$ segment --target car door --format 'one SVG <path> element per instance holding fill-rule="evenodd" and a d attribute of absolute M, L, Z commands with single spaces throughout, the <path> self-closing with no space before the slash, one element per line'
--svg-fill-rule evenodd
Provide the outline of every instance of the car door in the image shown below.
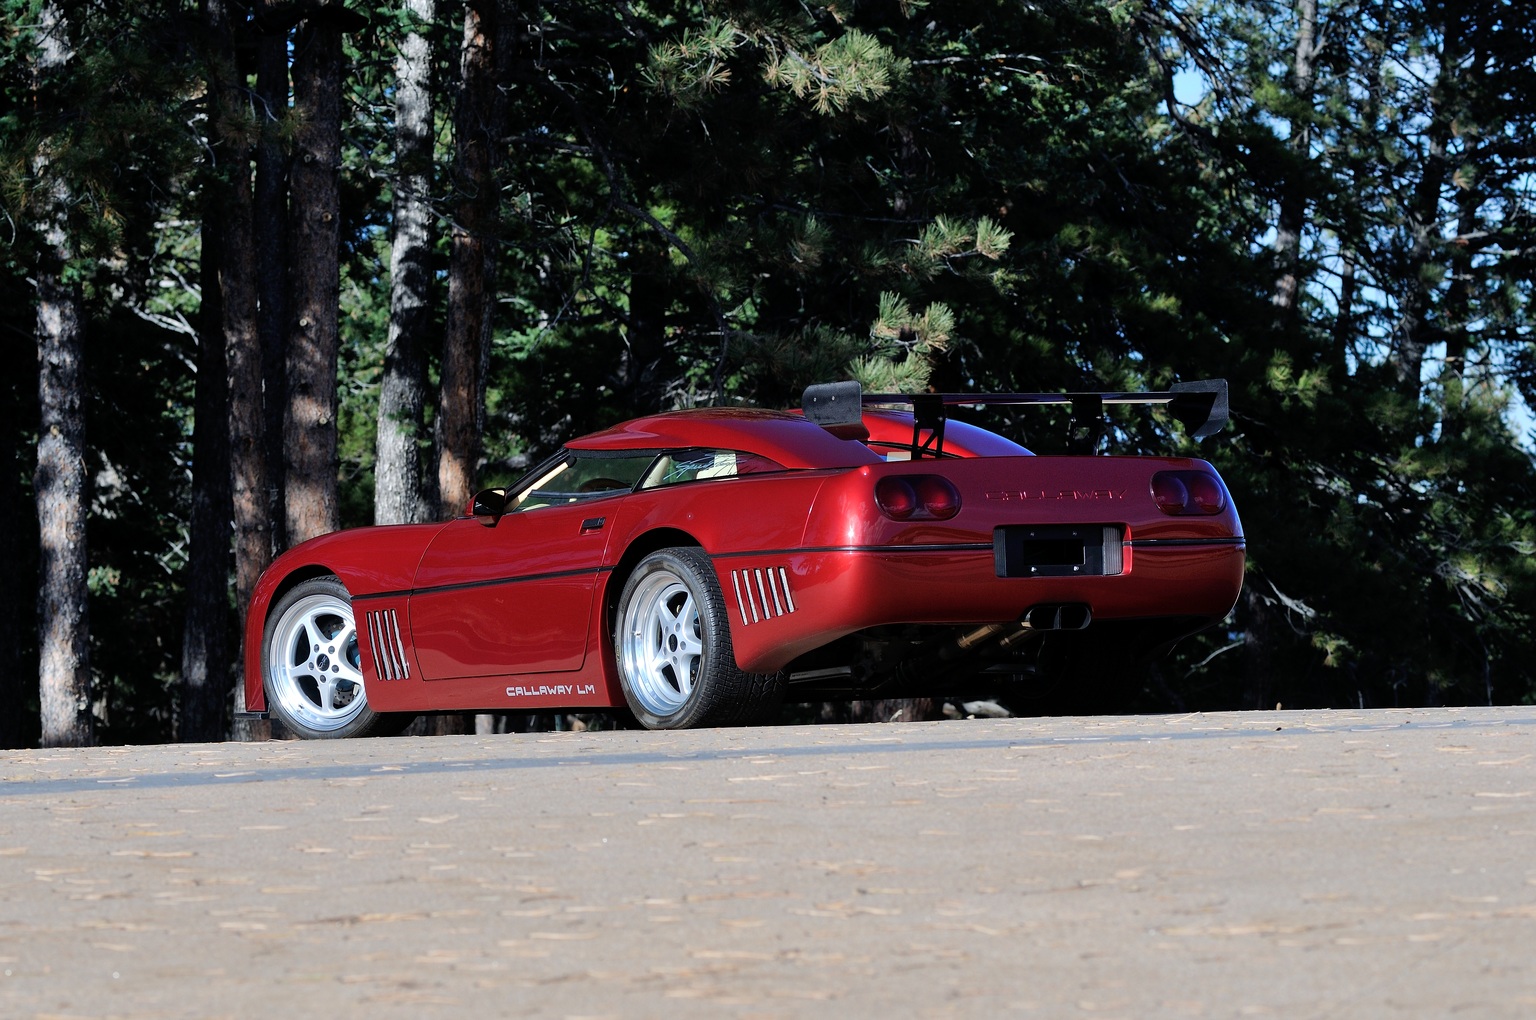
<path fill-rule="evenodd" d="M 573 455 L 539 469 L 529 483 L 507 497 L 508 512 L 492 520 L 470 517 L 454 520 L 440 532 L 423 555 L 408 606 L 412 635 L 424 679 L 437 680 L 507 674 L 571 671 L 582 668 L 588 642 L 593 601 L 613 513 L 653 457 L 649 455 L 595 458 Z"/>

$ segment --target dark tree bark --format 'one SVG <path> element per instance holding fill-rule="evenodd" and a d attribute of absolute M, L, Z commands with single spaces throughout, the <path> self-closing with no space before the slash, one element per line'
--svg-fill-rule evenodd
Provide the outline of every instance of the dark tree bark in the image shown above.
<path fill-rule="evenodd" d="M 285 353 L 288 318 L 288 159 L 281 136 L 288 116 L 289 71 L 287 49 L 290 25 L 260 24 L 255 41 L 256 65 L 256 118 L 259 129 L 255 151 L 256 171 L 252 218 L 253 250 L 249 260 L 257 298 L 257 359 L 254 395 L 259 431 L 252 434 L 261 447 L 261 468 L 252 464 L 248 482 L 261 488 L 250 490 L 248 507 L 237 507 L 237 531 L 250 531 L 250 544 L 237 547 L 254 556 L 258 530 L 267 550 L 236 568 L 242 577 L 253 564 L 258 575 L 276 552 L 286 547 L 283 491 L 283 422 L 287 398 Z M 264 0 L 259 9 L 269 16 L 277 5 L 274 0 Z"/>
<path fill-rule="evenodd" d="M 242 334 L 247 349 L 254 338 L 254 288 L 246 270 L 250 255 L 250 153 L 239 128 L 245 117 L 227 7 L 224 0 L 204 0 L 204 16 L 216 48 L 209 73 L 210 149 L 215 155 L 203 219 L 199 339 L 194 414 L 192 503 L 178 739 L 184 741 L 217 741 L 225 737 L 225 707 L 231 679 L 229 586 L 231 562 L 232 469 L 227 337 Z"/>
<path fill-rule="evenodd" d="M 615 391 L 626 395 L 626 403 L 637 413 L 649 413 L 662 410 L 663 399 L 673 366 L 662 363 L 666 355 L 666 317 L 670 296 L 664 279 L 669 263 L 665 251 L 641 241 L 635 244 L 632 254 L 633 269 L 629 278 L 629 294 L 624 353 L 618 364 L 614 382 Z"/>
<path fill-rule="evenodd" d="M 224 225 L 225 239 L 221 271 L 228 386 L 228 410 L 234 540 L 236 618 L 242 620 L 260 575 L 283 544 L 284 522 L 281 506 L 282 419 L 285 402 L 284 332 L 286 319 L 287 207 L 286 160 L 279 133 L 288 111 L 287 29 L 258 24 L 255 41 L 256 81 L 253 110 L 256 130 L 254 190 L 248 175 L 232 175 Z M 236 674 L 232 736 L 239 740 L 264 739 L 270 735 L 269 724 L 238 717 L 246 709 L 244 685 Z"/>
<path fill-rule="evenodd" d="M 431 257 L 433 213 L 428 198 L 432 180 L 433 123 L 431 83 L 432 49 L 427 35 L 412 30 L 404 39 L 397 59 L 395 142 L 397 172 L 392 211 L 391 305 L 388 342 L 382 376 L 376 440 L 375 524 L 422 522 L 435 517 L 436 503 L 424 490 L 422 438 L 426 435 L 424 414 L 427 398 L 426 346 L 431 329 Z M 406 0 L 409 11 L 424 24 L 432 22 L 435 0 Z"/>
<path fill-rule="evenodd" d="M 43 183 L 38 197 L 36 224 L 40 245 L 36 282 L 37 301 L 36 334 L 39 358 L 38 387 L 40 422 L 34 492 L 39 524 L 39 679 L 42 746 L 83 746 L 93 743 L 92 686 L 89 662 L 87 523 L 88 502 L 85 458 L 83 293 L 80 284 L 66 277 L 74 252 L 66 215 L 74 200 L 67 183 L 52 173 L 46 142 L 32 163 L 35 178 Z M 40 83 L 62 72 L 71 56 L 64 14 L 51 2 L 41 9 L 35 69 Z"/>
<path fill-rule="evenodd" d="M 286 540 L 293 545 L 337 528 L 337 360 L 339 344 L 339 196 L 341 89 L 343 62 L 341 29 L 331 18 L 311 16 L 299 24 L 295 34 L 292 71 L 295 118 L 294 154 L 289 177 L 289 292 L 291 300 L 286 356 L 287 406 L 284 418 Z"/>
<path fill-rule="evenodd" d="M 438 483 L 441 514 L 462 514 L 472 494 L 480 448 L 492 307 L 489 234 L 494 224 L 499 201 L 494 178 L 496 141 L 501 133 L 496 71 L 498 60 L 504 59 L 503 20 L 510 20 L 497 0 L 479 0 L 467 4 L 460 64 L 461 84 L 455 116 L 454 212 L 448 290 L 448 302 L 437 421 Z"/>
<path fill-rule="evenodd" d="M 224 242 L 219 214 L 210 209 L 205 213 L 202 228 L 202 286 L 194 410 L 192 490 L 188 564 L 181 666 L 180 707 L 176 738 L 181 741 L 216 741 L 224 738 L 224 708 L 229 676 L 229 608 L 231 491 L 225 339 L 218 267 Z"/>

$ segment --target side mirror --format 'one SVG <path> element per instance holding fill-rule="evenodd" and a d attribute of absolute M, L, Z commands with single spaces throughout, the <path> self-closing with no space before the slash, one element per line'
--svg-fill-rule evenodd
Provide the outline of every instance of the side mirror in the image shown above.
<path fill-rule="evenodd" d="M 470 509 L 470 515 L 475 517 L 485 527 L 494 527 L 506 511 L 508 499 L 508 491 L 502 487 L 479 491 L 473 498 Z"/>

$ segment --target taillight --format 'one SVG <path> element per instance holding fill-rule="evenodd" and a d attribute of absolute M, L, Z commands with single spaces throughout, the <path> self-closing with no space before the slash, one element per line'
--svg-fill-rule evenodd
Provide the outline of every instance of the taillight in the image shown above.
<path fill-rule="evenodd" d="M 1158 471 L 1151 479 L 1151 493 L 1160 510 L 1168 515 L 1213 515 L 1222 512 L 1226 505 L 1226 495 L 1218 479 L 1210 473 L 1198 470 Z"/>
<path fill-rule="evenodd" d="M 914 487 L 907 478 L 899 476 L 881 478 L 875 486 L 875 499 L 880 509 L 886 516 L 896 520 L 908 520 L 919 508 L 918 496 Z"/>
<path fill-rule="evenodd" d="M 959 491 L 949 480 L 940 476 L 919 476 L 914 483 L 919 503 L 924 511 L 935 519 L 946 520 L 955 516 L 960 509 L 961 499 Z"/>
<path fill-rule="evenodd" d="M 882 478 L 875 485 L 875 500 L 882 513 L 892 519 L 900 521 L 913 520 L 948 520 L 958 513 L 961 503 L 960 493 L 950 481 L 940 476 L 926 475 L 895 475 Z"/>
<path fill-rule="evenodd" d="M 1169 514 L 1179 514 L 1184 513 L 1189 501 L 1189 491 L 1178 472 L 1158 472 L 1153 476 L 1151 484 L 1152 495 L 1160 510 Z"/>

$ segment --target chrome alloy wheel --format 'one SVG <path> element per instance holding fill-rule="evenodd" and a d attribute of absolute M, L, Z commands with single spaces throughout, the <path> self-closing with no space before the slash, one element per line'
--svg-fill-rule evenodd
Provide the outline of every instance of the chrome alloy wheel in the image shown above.
<path fill-rule="evenodd" d="M 269 632 L 266 652 L 268 696 L 280 702 L 283 714 L 311 730 L 325 733 L 342 729 L 367 711 L 354 617 L 350 602 L 336 595 L 323 592 L 303 596 L 287 606 Z"/>
<path fill-rule="evenodd" d="M 657 716 L 669 716 L 681 709 L 691 697 L 705 651 L 705 636 L 694 592 L 678 574 L 666 568 L 650 573 L 629 599 L 621 626 L 620 654 L 624 675 L 628 678 L 630 692 L 645 710 Z"/>

